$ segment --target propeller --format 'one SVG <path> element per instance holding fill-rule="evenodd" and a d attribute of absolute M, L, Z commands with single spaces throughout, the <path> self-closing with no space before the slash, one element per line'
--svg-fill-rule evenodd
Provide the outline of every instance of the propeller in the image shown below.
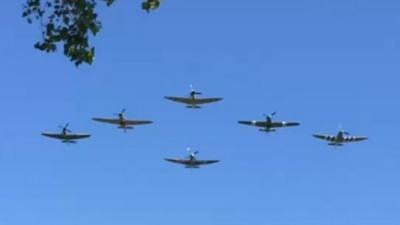
<path fill-rule="evenodd" d="M 269 115 L 265 114 L 262 115 L 267 119 L 272 119 L 272 116 L 273 118 L 276 114 L 276 112 L 274 112 L 270 114 Z"/>
<path fill-rule="evenodd" d="M 190 147 L 187 147 L 186 149 L 190 156 L 188 157 L 194 157 L 200 152 L 198 151 L 192 151 Z"/>
<path fill-rule="evenodd" d="M 65 124 L 64 126 L 60 125 L 58 127 L 64 131 L 70 132 L 72 131 L 68 129 L 69 123 Z"/>
<path fill-rule="evenodd" d="M 350 133 L 344 130 L 341 123 L 339 123 L 338 129 L 339 127 L 339 132 L 340 132 L 346 135 L 350 135 Z"/>
<path fill-rule="evenodd" d="M 194 89 L 192 84 L 190 84 L 190 91 L 191 89 L 190 94 L 192 96 L 199 95 L 203 95 L 202 94 L 201 92 L 198 92 Z"/>
<path fill-rule="evenodd" d="M 126 109 L 127 108 L 123 108 L 121 112 L 119 113 L 114 113 L 114 115 L 121 116 L 125 113 Z"/>

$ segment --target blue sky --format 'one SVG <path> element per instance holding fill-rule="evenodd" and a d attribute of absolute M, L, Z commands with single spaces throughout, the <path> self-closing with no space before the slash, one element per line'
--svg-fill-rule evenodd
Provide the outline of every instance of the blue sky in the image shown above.
<path fill-rule="evenodd" d="M 159 10 L 147 15 L 139 9 L 140 1 L 118 1 L 110 8 L 101 7 L 100 12 L 104 28 L 94 40 L 97 56 L 94 65 L 76 68 L 59 53 L 48 55 L 35 50 L 31 46 L 41 37 L 37 25 L 28 25 L 21 17 L 21 1 L 4 1 L 0 16 L 3 22 L 0 46 L 0 100 L 2 104 L 0 112 L 0 225 L 85 225 L 89 224 L 194 225 L 356 225 L 395 225 L 400 223 L 400 200 L 398 124 L 399 120 L 400 3 L 396 1 L 315 0 L 251 1 L 165 1 Z M 301 121 L 301 127 L 284 129 L 269 135 L 258 132 L 256 128 L 240 126 L 237 120 L 262 119 L 261 114 L 278 111 L 276 119 Z M 90 121 L 93 116 L 109 116 L 125 107 L 127 117 L 154 120 L 154 125 L 140 127 L 126 134 L 111 126 Z M 181 105 L 166 101 L 164 95 L 187 95 L 191 83 L 206 96 L 225 97 L 222 102 L 207 106 L 201 110 L 188 110 Z M 310 136 L 315 132 L 335 134 L 339 124 L 354 135 L 368 135 L 369 141 L 348 145 L 337 151 Z M 190 170 L 164 162 L 162 158 L 184 156 L 187 145 L 200 152 L 199 158 L 221 159 L 221 163 L 197 170 Z M 69 122 L 73 131 L 92 133 L 93 137 L 71 146 L 40 136 L 41 131 L 57 131 L 57 126 Z"/>

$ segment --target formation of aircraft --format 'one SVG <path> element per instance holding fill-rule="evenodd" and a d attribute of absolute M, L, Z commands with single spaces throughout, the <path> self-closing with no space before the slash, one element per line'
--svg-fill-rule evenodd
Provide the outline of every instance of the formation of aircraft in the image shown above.
<path fill-rule="evenodd" d="M 264 115 L 265 120 L 261 121 L 251 120 L 241 120 L 237 122 L 240 124 L 259 127 L 259 130 L 267 133 L 274 132 L 279 128 L 299 126 L 300 122 L 273 121 L 273 117 L 276 115 L 276 111 L 268 115 Z M 126 109 L 124 108 L 121 112 L 114 114 L 118 118 L 100 118 L 96 117 L 91 119 L 95 121 L 112 124 L 116 125 L 125 132 L 134 128 L 134 126 L 154 123 L 150 120 L 135 120 L 127 119 L 124 115 Z M 165 96 L 166 99 L 180 103 L 183 103 L 187 105 L 186 107 L 192 109 L 197 109 L 202 108 L 198 105 L 221 101 L 223 98 L 197 98 L 198 95 L 202 95 L 202 93 L 193 89 L 192 85 L 190 85 L 191 90 L 188 97 L 177 97 Z M 369 138 L 365 136 L 352 136 L 347 132 L 340 128 L 336 135 L 331 135 L 313 134 L 313 137 L 327 141 L 329 146 L 342 146 L 346 143 L 363 141 Z M 42 132 L 43 136 L 60 140 L 64 143 L 70 144 L 71 143 L 77 143 L 77 140 L 91 137 L 91 134 L 87 133 L 74 133 L 68 129 L 69 123 L 64 126 L 58 126 L 61 128 L 61 132 Z M 165 158 L 165 160 L 169 162 L 183 165 L 187 168 L 199 168 L 202 166 L 216 163 L 220 160 L 198 160 L 197 157 L 198 151 L 192 151 L 189 147 L 187 150 L 189 154 L 186 158 L 181 159 L 177 158 Z"/>
<path fill-rule="evenodd" d="M 179 97 L 169 96 L 165 96 L 166 99 L 176 102 L 186 104 L 187 106 L 185 107 L 194 109 L 198 109 L 202 108 L 198 105 L 216 102 L 221 100 L 223 99 L 218 97 L 208 98 L 199 98 L 195 96 L 202 95 L 202 93 L 195 90 L 194 89 L 192 85 L 190 85 L 190 88 L 191 90 L 188 97 Z"/>
<path fill-rule="evenodd" d="M 239 124 L 249 125 L 251 126 L 262 127 L 258 130 L 260 131 L 267 132 L 267 133 L 271 132 L 275 132 L 277 128 L 288 127 L 301 125 L 300 124 L 299 122 L 294 122 L 276 121 L 272 121 L 272 119 L 276 114 L 276 112 L 274 112 L 268 115 L 264 115 L 265 119 L 264 121 L 258 121 L 254 120 L 250 121 L 238 121 Z"/>
<path fill-rule="evenodd" d="M 115 119 L 111 118 L 92 118 L 94 121 L 112 124 L 118 125 L 118 128 L 123 129 L 125 133 L 128 129 L 134 129 L 134 126 L 139 125 L 151 124 L 153 122 L 149 120 L 129 120 L 124 117 L 124 114 L 126 110 L 125 108 L 119 113 L 113 114 L 119 117 Z"/>
<path fill-rule="evenodd" d="M 200 166 L 212 164 L 217 163 L 220 161 L 218 160 L 198 160 L 197 157 L 196 157 L 199 152 L 198 151 L 194 151 L 194 152 L 189 148 L 187 148 L 187 150 L 189 154 L 185 159 L 171 158 L 165 158 L 166 161 L 183 165 L 186 167 L 184 168 L 200 168 Z"/>
<path fill-rule="evenodd" d="M 76 143 L 76 140 L 80 139 L 89 138 L 91 135 L 87 133 L 72 133 L 71 130 L 68 129 L 69 123 L 68 123 L 64 126 L 58 126 L 61 128 L 61 132 L 56 133 L 54 132 L 43 132 L 42 135 L 48 137 L 58 139 L 62 141 L 64 143 L 70 144 L 72 143 Z"/>
<path fill-rule="evenodd" d="M 347 132 L 342 129 L 341 131 L 340 129 L 336 135 L 337 136 L 332 135 L 328 135 L 314 134 L 313 136 L 316 138 L 324 140 L 329 142 L 328 145 L 333 146 L 343 146 L 344 143 L 357 142 L 361 141 L 366 140 L 369 138 L 365 136 L 350 136 L 350 133 Z"/>

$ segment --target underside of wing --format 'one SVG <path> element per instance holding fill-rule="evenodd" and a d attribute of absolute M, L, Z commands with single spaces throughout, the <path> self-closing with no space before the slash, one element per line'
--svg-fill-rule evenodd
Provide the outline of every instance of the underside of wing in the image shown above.
<path fill-rule="evenodd" d="M 263 121 L 238 121 L 239 124 L 248 125 L 252 126 L 265 127 L 267 123 Z"/>
<path fill-rule="evenodd" d="M 152 122 L 153 121 L 145 120 L 126 120 L 125 119 L 124 124 L 129 125 L 140 125 L 151 124 Z"/>
<path fill-rule="evenodd" d="M 64 136 L 62 134 L 58 133 L 51 133 L 46 132 L 42 133 L 42 135 L 47 137 L 59 139 L 63 139 Z"/>
<path fill-rule="evenodd" d="M 164 158 L 166 159 L 164 160 L 174 163 L 182 164 L 186 165 L 187 164 L 187 160 L 179 159 Z"/>
<path fill-rule="evenodd" d="M 361 136 L 352 136 L 350 137 L 346 137 L 345 141 L 348 142 L 355 142 L 362 141 L 368 139 L 367 137 Z"/>
<path fill-rule="evenodd" d="M 313 137 L 324 140 L 329 140 L 329 137 L 331 137 L 327 135 L 315 134 L 314 133 Z"/>
<path fill-rule="evenodd" d="M 88 134 L 83 134 L 83 133 L 81 134 L 67 134 L 65 137 L 64 135 L 64 139 L 72 140 L 79 139 L 88 138 L 92 135 Z"/>
<path fill-rule="evenodd" d="M 181 103 L 190 104 L 192 104 L 192 99 L 190 98 L 176 97 L 166 96 L 165 98 L 169 100 Z"/>
<path fill-rule="evenodd" d="M 115 124 L 120 124 L 120 120 L 118 119 L 114 119 L 98 118 L 93 118 L 94 121 L 102 122 L 106 123 Z"/>
<path fill-rule="evenodd" d="M 192 101 L 196 104 L 203 104 L 215 102 L 220 101 L 223 99 L 221 98 L 198 98 L 200 99 L 195 99 Z"/>
<path fill-rule="evenodd" d="M 198 165 L 206 165 L 210 164 L 217 163 L 220 161 L 218 160 L 197 160 L 196 163 Z"/>
<path fill-rule="evenodd" d="M 270 126 L 272 128 L 286 127 L 297 126 L 301 124 L 297 122 L 287 122 L 281 121 L 283 122 L 272 122 Z"/>

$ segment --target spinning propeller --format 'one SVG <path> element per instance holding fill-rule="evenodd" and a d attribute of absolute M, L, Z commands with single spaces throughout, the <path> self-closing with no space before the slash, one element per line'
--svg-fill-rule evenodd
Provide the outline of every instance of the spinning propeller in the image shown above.
<path fill-rule="evenodd" d="M 340 122 L 338 127 L 339 131 L 340 133 L 341 131 L 341 133 L 346 135 L 350 135 L 350 133 L 346 131 L 342 128 L 342 124 Z"/>
<path fill-rule="evenodd" d="M 268 121 L 272 120 L 272 119 L 276 114 L 276 112 L 274 112 L 268 115 L 264 114 L 262 115 L 267 119 L 265 120 L 270 120 Z"/>
<path fill-rule="evenodd" d="M 186 147 L 188 148 L 186 149 L 189 154 L 189 158 L 195 158 L 196 156 L 199 152 L 200 151 L 192 151 L 190 147 Z"/>
<path fill-rule="evenodd" d="M 198 92 L 194 89 L 192 84 L 190 84 L 190 91 L 191 89 L 190 94 L 191 97 L 195 97 L 195 95 L 202 95 L 202 93 L 200 92 Z"/>
<path fill-rule="evenodd" d="M 60 125 L 58 126 L 61 130 L 62 128 L 62 131 L 63 133 L 70 132 L 72 131 L 67 128 L 69 125 L 69 123 L 65 124 L 64 126 Z"/>
<path fill-rule="evenodd" d="M 114 115 L 121 117 L 122 117 L 125 112 L 126 108 L 123 108 L 121 112 L 119 113 L 114 113 Z"/>

